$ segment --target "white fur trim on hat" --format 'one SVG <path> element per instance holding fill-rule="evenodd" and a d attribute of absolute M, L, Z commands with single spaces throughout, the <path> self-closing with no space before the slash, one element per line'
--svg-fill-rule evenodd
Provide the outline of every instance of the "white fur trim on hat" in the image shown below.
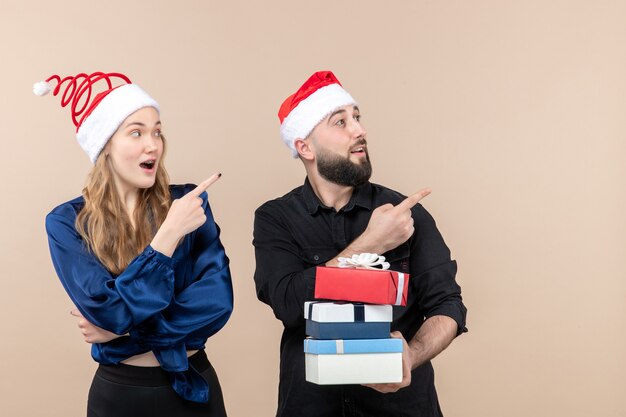
<path fill-rule="evenodd" d="M 108 141 L 125 119 L 133 113 L 138 110 L 145 107 L 154 107 L 158 112 L 160 110 L 157 102 L 138 86 L 134 84 L 125 84 L 115 89 L 105 96 L 92 112 L 82 123 L 77 132 L 77 138 L 80 145 L 88 155 L 93 164 Z"/>
<path fill-rule="evenodd" d="M 338 84 L 330 84 L 319 89 L 303 100 L 292 110 L 284 120 L 280 129 L 281 136 L 286 145 L 291 149 L 294 159 L 298 156 L 295 146 L 295 139 L 305 139 L 311 132 L 324 118 L 337 109 L 343 106 L 352 104 L 356 105 L 356 101 Z"/>

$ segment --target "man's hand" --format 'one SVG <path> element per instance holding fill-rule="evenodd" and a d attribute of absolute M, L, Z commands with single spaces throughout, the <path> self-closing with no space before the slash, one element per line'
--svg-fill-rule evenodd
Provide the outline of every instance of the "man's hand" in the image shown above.
<path fill-rule="evenodd" d="M 374 210 L 364 234 L 369 241 L 376 242 L 381 246 L 381 254 L 395 248 L 410 238 L 414 231 L 414 223 L 411 213 L 411 209 L 421 200 L 432 192 L 428 189 L 424 189 L 406 198 L 406 199 L 397 205 L 387 204 L 379 207 Z"/>
<path fill-rule="evenodd" d="M 450 317 L 441 315 L 437 315 L 428 318 L 422 325 L 414 337 L 408 343 L 403 339 L 403 379 L 400 383 L 392 384 L 375 384 L 365 385 L 383 393 L 395 392 L 411 384 L 411 370 L 431 360 L 444 350 L 452 341 L 456 337 L 458 326 L 456 322 Z M 392 332 L 390 336 L 398 338 L 403 338 L 401 332 Z"/>
<path fill-rule="evenodd" d="M 408 344 L 400 332 L 396 331 L 391 333 L 391 337 L 398 338 L 403 340 L 402 365 L 403 378 L 401 382 L 397 383 L 375 384 L 365 384 L 363 385 L 382 393 L 391 393 L 396 392 L 402 388 L 409 386 L 411 382 L 411 375 L 412 365 L 409 348 Z"/>
<path fill-rule="evenodd" d="M 71 315 L 79 318 L 78 322 L 78 326 L 82 333 L 84 338 L 85 342 L 93 344 L 94 343 L 105 343 L 120 337 L 120 335 L 110 332 L 95 325 L 86 320 L 82 314 L 80 313 L 78 309 L 75 309 L 69 312 Z"/>
<path fill-rule="evenodd" d="M 414 231 L 413 219 L 411 214 L 411 210 L 418 202 L 431 193 L 430 189 L 426 188 L 410 196 L 395 206 L 391 204 L 386 204 L 379 207 L 373 211 L 366 230 L 340 253 L 327 263 L 326 266 L 338 266 L 338 257 L 350 257 L 355 254 L 364 253 L 371 253 L 382 254 L 397 247 L 409 239 L 412 235 Z"/>

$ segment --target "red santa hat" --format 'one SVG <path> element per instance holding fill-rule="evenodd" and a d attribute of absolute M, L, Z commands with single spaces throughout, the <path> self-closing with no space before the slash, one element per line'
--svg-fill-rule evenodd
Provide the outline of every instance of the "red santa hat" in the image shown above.
<path fill-rule="evenodd" d="M 282 103 L 278 115 L 281 125 L 281 136 L 286 145 L 291 149 L 294 158 L 298 156 L 294 143 L 296 139 L 305 139 L 318 124 L 332 112 L 345 105 L 356 105 L 356 101 L 344 90 L 339 81 L 331 71 L 320 71 L 314 73 L 299 89 Z"/>
<path fill-rule="evenodd" d="M 55 96 L 63 89 L 61 100 L 62 108 L 70 104 L 72 120 L 77 129 L 76 135 L 79 143 L 90 159 L 94 163 L 107 142 L 126 118 L 139 109 L 146 107 L 153 107 L 159 112 L 159 104 L 137 85 L 132 83 L 128 77 L 119 73 L 109 73 L 95 72 L 91 74 L 81 73 L 75 76 L 69 76 L 62 78 L 57 75 L 53 75 L 33 85 L 33 93 L 40 96 L 47 95 L 51 90 Z M 114 86 L 114 79 L 122 80 L 122 84 Z M 56 86 L 52 90 L 51 82 L 56 82 Z M 97 89 L 102 90 L 96 94 Z"/>

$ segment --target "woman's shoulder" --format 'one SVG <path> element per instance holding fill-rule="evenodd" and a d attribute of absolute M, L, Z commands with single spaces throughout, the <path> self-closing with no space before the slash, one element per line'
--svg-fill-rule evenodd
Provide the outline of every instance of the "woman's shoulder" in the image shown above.
<path fill-rule="evenodd" d="M 170 184 L 169 187 L 171 195 L 173 199 L 179 198 L 181 197 L 193 189 L 196 186 L 193 184 Z"/>
<path fill-rule="evenodd" d="M 84 205 L 84 200 L 82 196 L 80 196 L 73 199 L 63 203 L 57 206 L 51 210 L 48 216 L 52 215 L 56 215 L 60 216 L 65 217 L 75 218 L 80 211 Z"/>
<path fill-rule="evenodd" d="M 198 186 L 195 184 L 188 183 L 186 184 L 170 184 L 170 193 L 172 199 L 176 199 L 180 198 L 194 189 Z M 200 195 L 203 200 L 207 200 L 205 192 Z"/>
<path fill-rule="evenodd" d="M 46 232 L 50 235 L 60 235 L 67 232 L 76 233 L 75 231 L 74 224 L 79 212 L 80 212 L 84 205 L 84 198 L 81 196 L 59 205 L 49 212 L 45 219 Z"/>

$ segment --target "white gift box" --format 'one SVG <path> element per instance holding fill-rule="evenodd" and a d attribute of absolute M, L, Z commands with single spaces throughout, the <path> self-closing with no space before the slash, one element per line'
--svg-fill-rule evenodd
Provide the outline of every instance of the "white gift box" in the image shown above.
<path fill-rule="evenodd" d="M 305 339 L 304 343 L 306 380 L 319 385 L 336 384 L 398 383 L 402 381 L 402 353 L 403 345 L 401 339 L 390 338 L 386 339 L 326 340 Z"/>
<path fill-rule="evenodd" d="M 389 338 L 391 322 L 393 318 L 393 309 L 391 305 L 369 305 L 356 303 L 323 302 L 307 301 L 304 307 L 304 316 L 306 320 L 306 334 L 316 339 L 374 339 Z"/>
<path fill-rule="evenodd" d="M 306 301 L 304 308 L 304 315 L 305 319 L 310 319 L 317 322 L 391 322 L 393 319 L 393 309 L 391 305 L 373 305 L 353 303 L 323 302 Z"/>

